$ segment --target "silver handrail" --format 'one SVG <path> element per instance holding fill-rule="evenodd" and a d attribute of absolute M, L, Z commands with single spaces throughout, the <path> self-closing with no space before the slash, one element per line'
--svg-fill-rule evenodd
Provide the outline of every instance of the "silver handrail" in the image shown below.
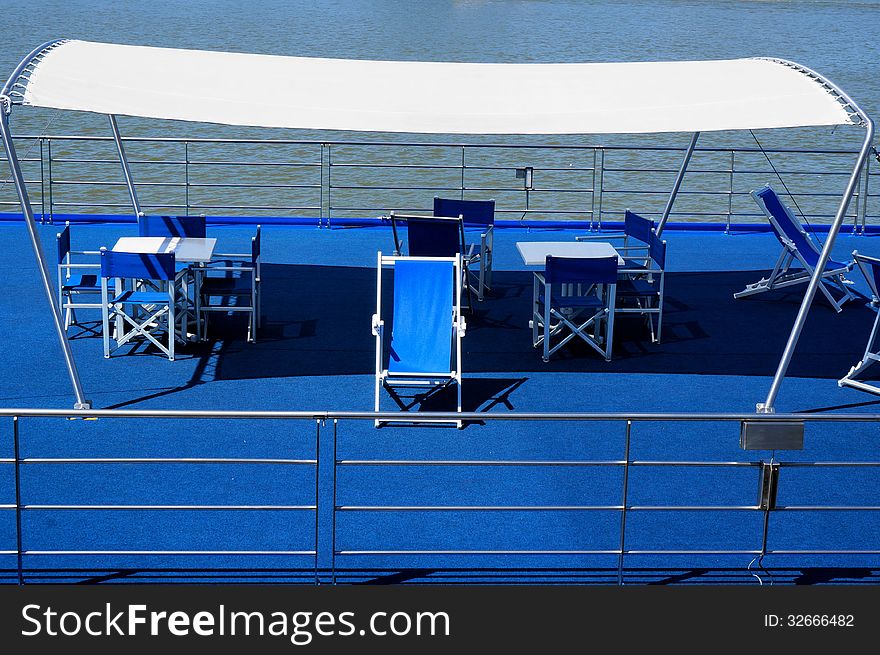
<path fill-rule="evenodd" d="M 732 469 L 766 469 L 769 463 L 757 453 L 744 454 L 744 460 L 654 460 L 633 457 L 634 425 L 661 422 L 685 422 L 796 421 L 819 424 L 846 423 L 880 423 L 880 414 L 781 414 L 773 416 L 747 413 L 512 412 L 508 413 L 424 412 L 424 417 L 483 422 L 511 421 L 544 422 L 548 421 L 613 422 L 624 424 L 624 458 L 593 459 L 388 459 L 379 452 L 371 458 L 338 457 L 337 448 L 339 424 L 400 418 L 400 412 L 313 410 L 165 410 L 131 409 L 83 410 L 44 408 L 0 408 L 0 416 L 13 418 L 13 457 L 0 458 L 0 466 L 14 466 L 15 503 L 0 505 L 0 511 L 16 512 L 16 549 L 0 551 L 17 557 L 17 578 L 21 585 L 40 574 L 24 566 L 27 559 L 66 555 L 86 557 L 145 556 L 241 557 L 270 556 L 306 558 L 314 563 L 304 570 L 315 583 L 336 582 L 342 575 L 355 575 L 339 563 L 365 557 L 414 556 L 544 555 L 549 556 L 604 555 L 617 556 L 616 578 L 619 585 L 626 581 L 626 558 L 635 555 L 726 555 L 747 557 L 761 565 L 761 558 L 774 555 L 880 555 L 880 548 L 768 548 L 768 533 L 781 528 L 770 519 L 782 513 L 839 512 L 870 514 L 880 511 L 877 503 L 766 504 L 751 497 L 745 502 L 695 504 L 667 499 L 659 503 L 632 502 L 632 468 L 703 468 L 709 471 Z M 129 420 L 139 418 L 206 421 L 229 420 L 288 420 L 315 423 L 314 457 L 230 457 L 216 456 L 106 457 L 42 456 L 34 451 L 22 456 L 21 422 L 41 418 Z M 270 465 L 303 466 L 315 471 L 314 500 L 303 503 L 263 503 L 258 497 L 249 503 L 159 503 L 73 502 L 41 492 L 39 503 L 30 501 L 21 490 L 35 487 L 21 484 L 28 472 L 42 466 L 111 465 Z M 311 543 L 303 548 L 224 549 L 223 542 L 199 550 L 111 549 L 77 549 L 73 543 L 35 549 L 27 547 L 27 532 L 22 526 L 22 514 L 54 511 L 102 512 L 109 511 L 148 512 L 305 512 L 314 514 L 313 534 L 305 536 Z M 388 504 L 340 501 L 337 471 L 359 467 L 392 467 L 407 472 L 400 485 L 419 483 L 419 467 L 450 468 L 527 468 L 602 467 L 622 471 L 621 502 L 604 504 L 543 502 L 535 505 L 512 497 L 504 503 Z M 603 548 L 560 547 L 552 548 L 413 548 L 340 543 L 336 527 L 336 515 L 367 512 L 384 514 L 454 512 L 465 516 L 482 513 L 592 513 L 613 512 L 621 515 L 618 546 Z M 649 512 L 743 512 L 764 514 L 760 547 L 722 548 L 637 548 L 628 544 L 627 515 Z M 776 452 L 769 460 L 778 469 L 878 469 L 880 459 L 806 461 L 798 458 L 782 462 Z"/>
<path fill-rule="evenodd" d="M 581 221 L 598 230 L 606 220 L 617 220 L 629 205 L 645 215 L 660 218 L 684 148 L 676 146 L 637 146 L 385 141 L 144 137 L 124 137 L 143 209 L 155 212 L 226 213 L 235 216 L 310 217 L 323 226 L 345 218 L 374 218 L 391 210 L 429 212 L 425 200 L 436 194 L 495 196 L 498 218 Z M 832 181 L 849 172 L 813 163 L 817 155 L 829 162 L 851 160 L 855 150 L 786 148 L 698 147 L 680 195 L 681 203 L 669 219 L 719 222 L 728 232 L 734 222 L 760 222 L 764 216 L 751 207 L 747 192 L 755 186 L 774 181 L 763 152 L 782 159 L 776 165 L 781 175 L 804 182 L 792 185 L 809 221 L 826 221 L 833 217 L 838 191 Z M 17 141 L 39 141 L 40 149 L 24 161 L 34 200 L 43 222 L 52 223 L 56 213 L 125 213 L 130 206 L 130 188 L 120 175 L 111 137 L 66 135 L 16 136 Z M 880 220 L 880 190 L 869 182 L 880 173 L 868 160 L 847 218 L 858 233 Z M 533 169 L 534 184 L 527 189 L 514 182 L 514 172 L 524 164 Z M 0 207 L 15 211 L 17 202 L 0 184 Z M 236 152 L 223 156 L 224 147 L 237 148 L 254 146 L 252 160 Z M 138 155 L 137 146 L 150 146 L 149 154 Z"/>

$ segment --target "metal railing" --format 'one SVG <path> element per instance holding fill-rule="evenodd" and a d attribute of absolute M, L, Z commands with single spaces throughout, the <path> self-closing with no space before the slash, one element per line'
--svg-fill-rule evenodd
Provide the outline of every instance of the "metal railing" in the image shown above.
<path fill-rule="evenodd" d="M 338 457 L 339 426 L 367 422 L 400 418 L 396 412 L 114 410 L 0 409 L 0 416 L 12 419 L 13 457 L 0 459 L 0 465 L 13 467 L 14 502 L 0 505 L 0 510 L 15 513 L 15 548 L 7 546 L 0 554 L 16 558 L 16 582 L 26 584 L 29 574 L 39 580 L 41 568 L 26 566 L 25 560 L 66 556 L 95 559 L 177 557 L 239 558 L 280 556 L 308 559 L 308 578 L 316 584 L 335 583 L 347 575 L 346 559 L 386 558 L 415 556 L 437 558 L 456 556 L 549 557 L 605 556 L 617 559 L 613 577 L 619 585 L 626 583 L 628 557 L 743 556 L 744 569 L 760 581 L 772 575 L 762 564 L 766 556 L 880 556 L 876 540 L 869 540 L 870 548 L 810 548 L 772 547 L 772 537 L 786 530 L 786 522 L 773 520 L 784 515 L 812 513 L 870 514 L 880 512 L 880 503 L 778 503 L 777 496 L 787 490 L 785 470 L 808 469 L 825 476 L 828 470 L 878 470 L 880 459 L 806 461 L 796 457 L 787 460 L 770 451 L 743 451 L 742 459 L 721 461 L 636 458 L 634 426 L 656 427 L 661 423 L 678 422 L 729 425 L 734 439 L 739 422 L 785 421 L 803 423 L 815 431 L 832 424 L 877 424 L 880 414 L 781 414 L 777 415 L 652 413 L 426 413 L 424 418 L 461 419 L 468 423 L 527 422 L 546 430 L 548 422 L 605 423 L 618 426 L 622 457 L 593 459 L 540 457 L 524 459 L 398 459 L 383 457 L 379 444 L 372 458 Z M 219 456 L 103 457 L 41 456 L 33 443 L 24 449 L 21 423 L 46 417 L 129 421 L 133 419 L 220 421 L 272 420 L 314 425 L 313 455 L 302 457 L 237 457 Z M 198 465 L 205 466 L 303 466 L 314 474 L 314 501 L 305 503 L 223 503 L 219 504 L 77 503 L 58 498 L 36 503 L 28 497 L 52 495 L 54 490 L 39 487 L 39 478 L 28 478 L 32 470 L 60 465 L 121 467 Z M 60 543 L 36 549 L 28 545 L 35 537 L 46 538 L 24 524 L 23 515 L 44 512 L 297 512 L 311 516 L 299 531 L 303 548 L 237 550 L 228 548 L 229 537 L 215 532 L 216 546 L 209 549 L 112 549 L 78 548 L 76 543 Z M 423 469 L 474 471 L 472 478 L 492 470 L 602 469 L 619 472 L 619 482 L 607 481 L 600 490 L 618 494 L 619 500 L 611 503 L 529 502 L 521 485 L 522 496 L 500 504 L 472 502 L 395 504 L 342 502 L 341 498 L 379 495 L 370 484 L 358 484 L 354 476 L 340 483 L 339 472 L 377 468 L 405 472 L 395 489 L 424 483 Z M 618 525 L 608 543 L 546 548 L 497 543 L 489 548 L 418 547 L 418 532 L 406 531 L 411 543 L 392 547 L 380 545 L 387 533 L 380 527 L 358 530 L 358 544 L 338 532 L 337 521 L 345 515 L 384 514 L 387 528 L 395 516 L 451 514 L 459 517 L 497 515 L 612 514 Z M 650 513 L 719 514 L 733 512 L 760 516 L 762 529 L 751 535 L 752 545 L 737 548 L 633 547 L 630 517 Z M 752 495 L 736 502 L 695 504 L 673 498 L 654 504 L 634 501 L 641 483 L 633 480 L 633 470 L 754 471 Z M 601 438 L 607 447 L 608 435 L 584 429 L 584 441 Z M 878 437 L 861 430 L 860 442 Z M 285 534 L 277 540 L 286 543 L 294 536 Z M 877 534 L 870 525 L 862 531 L 866 534 Z M 151 476 L 151 492 L 159 477 Z M 185 533 L 185 521 L 176 529 Z"/>
<path fill-rule="evenodd" d="M 627 207 L 651 217 L 660 214 L 685 148 L 670 146 L 559 145 L 492 143 L 461 143 L 155 138 L 123 138 L 143 209 L 154 213 L 205 214 L 219 216 L 313 217 L 316 225 L 330 226 L 334 219 L 373 218 L 391 211 L 429 211 L 433 195 L 496 198 L 498 218 L 581 221 L 598 230 L 604 220 L 619 220 Z M 671 219 L 720 223 L 728 229 L 735 223 L 763 220 L 748 196 L 749 191 L 766 183 L 778 184 L 777 172 L 785 180 L 806 220 L 820 222 L 831 219 L 857 151 L 734 147 L 726 148 L 697 148 Z M 112 137 L 87 136 L 16 136 L 36 215 L 46 224 L 65 214 L 131 214 L 131 207 Z M 855 232 L 880 219 L 880 165 L 868 158 L 847 217 Z M 0 211 L 17 212 L 17 202 L 10 184 L 0 185 Z M 9 177 L 0 167 L 0 179 Z"/>

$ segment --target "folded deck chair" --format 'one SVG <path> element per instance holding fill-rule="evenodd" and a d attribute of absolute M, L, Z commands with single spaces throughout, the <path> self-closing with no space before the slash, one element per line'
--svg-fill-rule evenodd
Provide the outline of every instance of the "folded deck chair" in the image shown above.
<path fill-rule="evenodd" d="M 880 361 L 880 353 L 877 352 L 876 343 L 880 326 L 880 273 L 880 259 L 859 254 L 858 251 L 853 251 L 853 259 L 863 274 L 871 291 L 872 296 L 870 304 L 876 315 L 862 359 L 837 383 L 842 387 L 847 386 L 878 395 L 880 395 L 880 387 L 855 379 L 873 364 Z"/>
<path fill-rule="evenodd" d="M 616 313 L 637 313 L 646 316 L 653 343 L 661 342 L 665 279 L 666 243 L 651 230 L 648 240 L 648 255 L 646 263 L 626 259 L 627 264 L 618 270 L 618 279 L 616 291 Z M 657 320 L 656 331 L 653 318 L 656 314 Z"/>
<path fill-rule="evenodd" d="M 768 184 L 761 189 L 750 192 L 752 197 L 766 215 L 777 238 L 782 246 L 782 250 L 771 273 L 757 282 L 746 286 L 744 290 L 734 294 L 735 299 L 807 282 L 811 278 L 819 259 L 820 250 L 789 209 Z M 843 274 L 852 270 L 853 262 L 844 263 L 828 259 L 820 280 L 819 289 L 837 311 L 841 311 L 843 303 L 853 298 L 853 294 L 844 283 Z M 831 287 L 836 287 L 843 295 L 838 301 L 831 292 Z M 789 270 L 796 261 L 802 266 L 803 270 Z"/>
<path fill-rule="evenodd" d="M 461 412 L 461 341 L 466 328 L 460 305 L 462 279 L 461 272 L 461 256 L 438 258 L 384 256 L 379 251 L 377 265 L 377 310 L 372 319 L 372 332 L 376 339 L 375 410 L 380 411 L 380 389 L 385 388 L 402 410 L 408 411 L 427 396 L 452 384 L 457 386 L 457 411 Z M 386 344 L 382 297 L 382 273 L 385 266 L 394 268 L 393 303 L 390 322 L 390 343 Z M 448 423 L 462 428 L 462 421 L 435 421 L 413 418 L 376 422 L 376 426 L 391 423 Z M 403 399 L 406 395 L 397 392 L 404 389 L 421 390 L 408 405 Z"/>

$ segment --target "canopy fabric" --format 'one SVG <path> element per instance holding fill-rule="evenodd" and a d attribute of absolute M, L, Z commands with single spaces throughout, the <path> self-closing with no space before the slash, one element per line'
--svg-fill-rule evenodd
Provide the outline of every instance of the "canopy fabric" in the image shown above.
<path fill-rule="evenodd" d="M 386 132 L 478 134 L 576 134 L 686 132 L 849 124 L 855 122 L 830 86 L 794 67 L 769 59 L 619 63 L 457 63 L 347 60 L 262 55 L 109 44 L 73 40 L 48 50 L 36 61 L 25 88 L 22 105 L 143 117 L 248 126 Z"/>

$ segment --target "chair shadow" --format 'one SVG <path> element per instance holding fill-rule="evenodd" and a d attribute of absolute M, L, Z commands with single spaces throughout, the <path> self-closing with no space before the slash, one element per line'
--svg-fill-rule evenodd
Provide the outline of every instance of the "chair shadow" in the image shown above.
<path fill-rule="evenodd" d="M 613 361 L 606 362 L 576 338 L 547 364 L 530 342 L 531 276 L 529 272 L 495 272 L 493 293 L 466 315 L 469 330 L 463 340 L 463 369 L 467 388 L 481 388 L 467 374 L 550 372 L 643 373 L 758 376 L 773 375 L 799 307 L 804 287 L 736 300 L 732 294 L 762 276 L 760 271 L 668 273 L 662 343 L 652 343 L 644 319 L 636 315 L 620 315 L 616 322 Z M 208 356 L 215 358 L 215 379 L 224 380 L 325 375 L 370 375 L 374 373 L 375 342 L 369 327 L 375 310 L 375 271 L 370 268 L 301 265 L 264 264 L 263 323 L 256 344 L 246 343 L 243 316 L 213 316 L 210 335 L 219 345 Z M 789 370 L 789 376 L 839 379 L 858 358 L 873 321 L 873 312 L 858 301 L 849 302 L 842 313 L 835 313 L 823 299 L 816 299 Z M 393 300 L 390 293 L 382 299 L 386 311 Z M 847 340 L 834 337 L 846 333 Z"/>

